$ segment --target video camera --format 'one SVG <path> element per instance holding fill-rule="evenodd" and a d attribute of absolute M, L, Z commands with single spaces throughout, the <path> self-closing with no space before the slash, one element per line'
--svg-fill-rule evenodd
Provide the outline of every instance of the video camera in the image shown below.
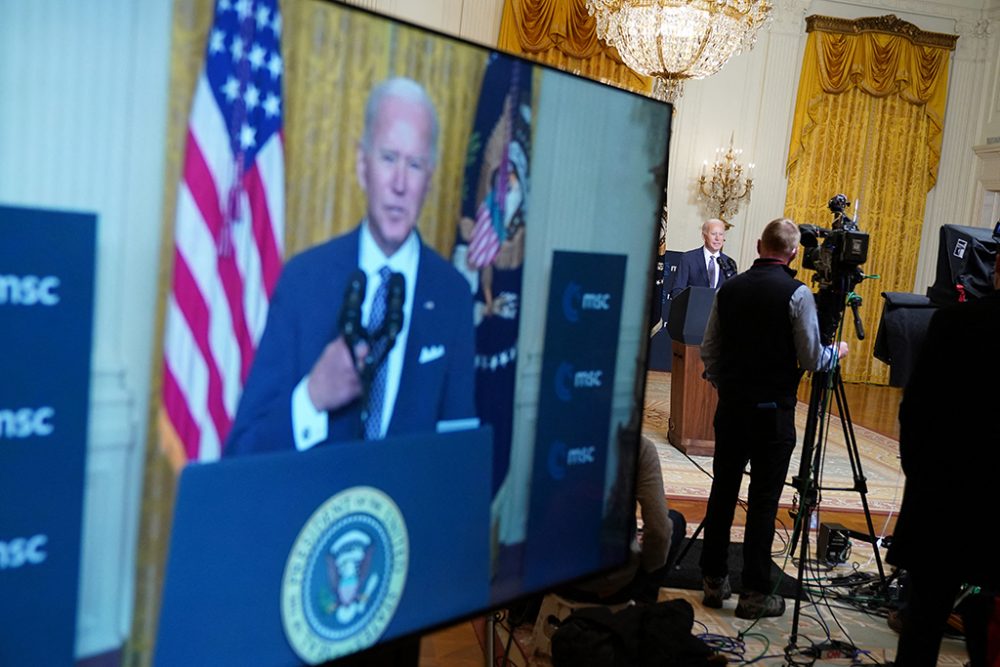
<path fill-rule="evenodd" d="M 869 234 L 859 230 L 856 220 L 846 214 L 845 209 L 851 205 L 845 195 L 837 194 L 829 200 L 828 207 L 834 216 L 831 228 L 827 229 L 814 225 L 800 224 L 801 243 L 805 250 L 802 256 L 802 267 L 816 272 L 812 280 L 820 285 L 816 299 L 822 340 L 826 345 L 833 339 L 846 303 L 852 306 L 859 339 L 864 339 L 864 334 L 857 309 L 861 301 L 860 297 L 852 294 L 854 287 L 865 278 L 859 267 L 868 259 Z"/>
<path fill-rule="evenodd" d="M 843 278 L 850 278 L 858 273 L 858 267 L 867 260 L 869 240 L 869 235 L 859 230 L 857 222 L 846 214 L 844 209 L 851 205 L 844 194 L 838 194 L 829 200 L 828 207 L 835 217 L 830 230 L 813 225 L 800 224 L 801 243 L 805 248 L 802 265 L 805 269 L 817 271 L 814 280 L 820 284 L 821 289 L 839 282 Z M 860 277 L 850 287 L 860 282 Z M 818 243 L 820 238 L 824 239 L 822 244 Z"/>

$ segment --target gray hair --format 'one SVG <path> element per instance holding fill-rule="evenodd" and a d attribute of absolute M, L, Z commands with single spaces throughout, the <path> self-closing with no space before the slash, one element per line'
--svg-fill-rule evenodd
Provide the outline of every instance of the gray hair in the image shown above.
<path fill-rule="evenodd" d="M 439 132 L 439 124 L 435 106 L 423 86 L 414 80 L 406 77 L 398 77 L 385 80 L 374 87 L 369 94 L 366 104 L 364 126 L 361 142 L 362 148 L 366 151 L 371 150 L 373 128 L 376 118 L 385 99 L 391 97 L 419 104 L 425 108 L 431 118 L 431 130 L 430 143 L 432 164 L 436 164 L 437 156 L 437 147 Z"/>
<path fill-rule="evenodd" d="M 703 235 L 709 233 L 710 226 L 714 224 L 722 225 L 725 232 L 725 222 L 720 219 L 716 218 L 712 218 L 705 221 L 702 226 L 701 231 Z"/>

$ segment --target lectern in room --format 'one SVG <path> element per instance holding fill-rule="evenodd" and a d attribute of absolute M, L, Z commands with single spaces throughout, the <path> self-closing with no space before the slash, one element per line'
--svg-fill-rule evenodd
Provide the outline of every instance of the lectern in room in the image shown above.
<path fill-rule="evenodd" d="M 416 434 L 379 440 L 318 446 L 306 452 L 288 451 L 229 458 L 213 463 L 187 465 L 182 474 L 174 516 L 154 665 L 286 665 L 315 664 L 414 634 L 436 624 L 490 605 L 490 487 L 493 431 L 487 427 L 457 432 Z M 441 484 L 443 470 L 462 470 Z"/>
<path fill-rule="evenodd" d="M 713 420 L 718 400 L 716 389 L 703 377 L 704 366 L 699 353 L 715 291 L 711 288 L 691 286 L 685 289 L 674 299 L 670 309 L 670 319 L 667 326 L 672 342 L 671 410 L 667 436 L 670 443 L 685 454 L 713 456 L 715 441 Z"/>

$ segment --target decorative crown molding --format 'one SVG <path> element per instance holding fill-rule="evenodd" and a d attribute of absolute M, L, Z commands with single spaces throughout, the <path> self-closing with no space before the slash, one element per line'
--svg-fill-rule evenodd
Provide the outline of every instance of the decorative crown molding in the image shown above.
<path fill-rule="evenodd" d="M 807 32 L 817 30 L 847 34 L 857 34 L 872 32 L 903 36 L 918 45 L 954 50 L 959 36 L 922 30 L 915 25 L 903 20 L 892 14 L 880 16 L 848 19 L 819 15 L 806 16 Z"/>
<path fill-rule="evenodd" d="M 766 28 L 772 33 L 780 33 L 798 36 L 802 35 L 802 26 L 812 0 L 771 0 L 772 8 L 769 24 Z"/>
<path fill-rule="evenodd" d="M 992 21 L 987 18 L 956 19 L 956 25 L 955 29 L 960 37 L 969 37 L 979 39 L 988 39 L 993 33 L 993 29 Z"/>

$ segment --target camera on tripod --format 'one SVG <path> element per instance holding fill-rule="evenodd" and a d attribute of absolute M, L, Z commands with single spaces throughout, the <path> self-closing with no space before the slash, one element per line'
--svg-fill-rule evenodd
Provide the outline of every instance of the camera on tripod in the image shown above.
<path fill-rule="evenodd" d="M 798 500 L 798 510 L 790 543 L 800 543 L 798 579 L 801 591 L 808 551 L 808 536 L 823 490 L 857 491 L 860 495 L 868 533 L 856 533 L 836 524 L 821 524 L 820 529 L 820 557 L 830 564 L 844 562 L 850 549 L 850 535 L 871 544 L 878 573 L 877 593 L 888 599 L 886 579 L 867 498 L 867 482 L 861 466 L 861 459 L 851 420 L 840 366 L 834 365 L 832 369 L 813 372 L 798 474 L 792 477 Z M 867 260 L 869 237 L 845 211 L 849 204 L 846 195 L 838 194 L 830 199 L 828 206 L 835 218 L 830 230 L 811 225 L 799 225 L 804 252 L 802 266 L 816 272 L 812 279 L 821 286 L 815 297 L 821 344 L 830 346 L 838 334 L 846 306 L 851 305 L 858 340 L 865 338 L 859 312 L 861 298 L 853 290 L 866 277 L 859 267 Z M 828 432 L 827 416 L 831 392 L 836 405 L 836 415 L 840 418 L 854 480 L 851 488 L 823 487 L 821 479 Z M 792 630 L 786 654 L 797 649 L 798 629 L 801 601 L 796 597 Z"/>
<path fill-rule="evenodd" d="M 805 249 L 802 255 L 802 268 L 815 271 L 813 279 L 820 287 L 816 298 L 822 342 L 829 345 L 835 334 L 846 304 L 850 303 L 855 315 L 855 322 L 860 338 L 864 337 L 857 311 L 861 299 L 855 295 L 848 299 L 855 286 L 865 278 L 859 267 L 868 259 L 869 235 L 859 229 L 856 220 L 847 215 L 845 209 L 851 205 L 845 195 L 837 194 L 829 200 L 828 207 L 835 218 L 830 229 L 808 224 L 800 224 L 801 244 Z"/>
<path fill-rule="evenodd" d="M 857 273 L 858 267 L 866 261 L 868 255 L 869 235 L 859 230 L 857 222 L 846 214 L 845 209 L 851 205 L 844 194 L 838 194 L 829 200 L 828 207 L 835 217 L 831 229 L 805 224 L 799 225 L 801 236 L 801 243 L 805 248 L 803 255 L 803 268 L 816 271 L 815 281 L 819 282 L 821 288 L 834 285 L 841 282 L 841 278 L 852 276 Z"/>

